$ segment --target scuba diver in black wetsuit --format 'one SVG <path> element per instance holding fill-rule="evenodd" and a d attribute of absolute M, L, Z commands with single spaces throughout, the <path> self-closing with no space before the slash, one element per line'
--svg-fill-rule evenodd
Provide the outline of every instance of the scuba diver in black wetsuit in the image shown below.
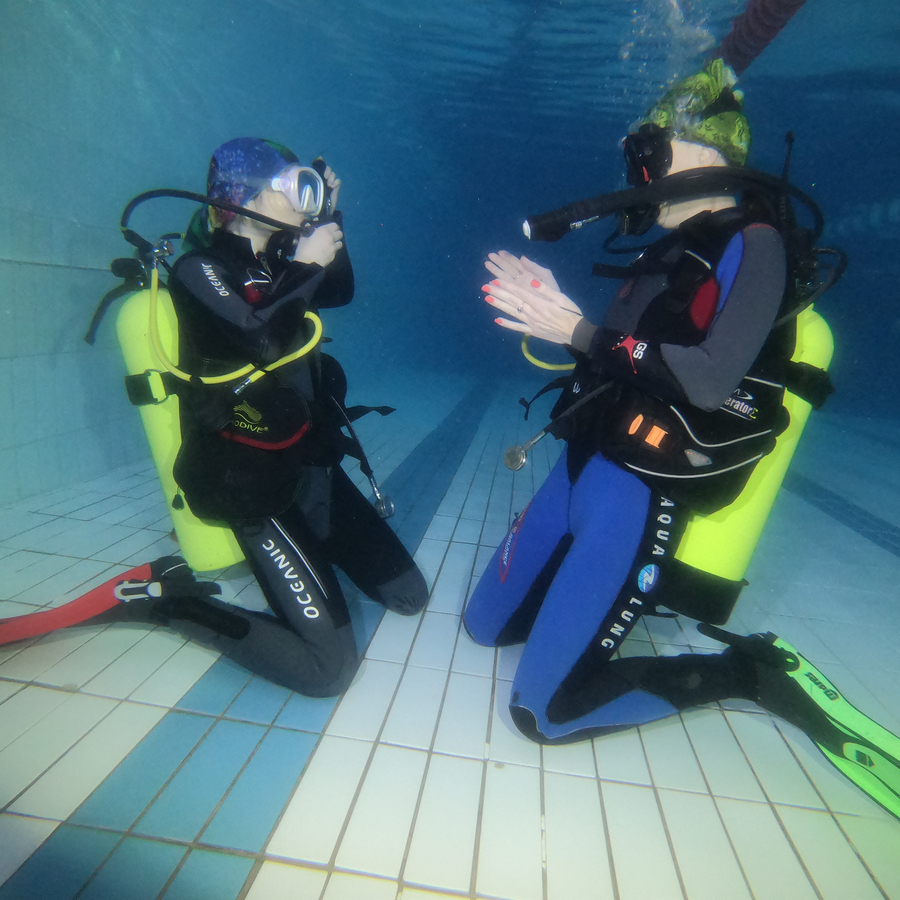
<path fill-rule="evenodd" d="M 195 213 L 184 242 L 188 250 L 172 267 L 168 285 L 177 316 L 178 366 L 166 357 L 157 321 L 156 268 L 152 271 L 149 336 L 164 367 L 164 394 L 179 398 L 181 445 L 173 464 L 178 493 L 170 500 L 175 511 L 185 505 L 204 522 L 227 523 L 248 561 L 275 616 L 245 610 L 212 598 L 219 586 L 196 581 L 182 558 L 163 558 L 117 578 L 56 612 L 0 622 L 0 643 L 83 622 L 134 621 L 162 624 L 193 640 L 209 645 L 256 674 L 303 694 L 328 697 L 345 691 L 360 664 L 346 601 L 331 566 L 338 566 L 368 597 L 402 616 L 419 612 L 428 600 L 427 584 L 410 555 L 385 520 L 393 511 L 389 500 L 381 496 L 350 422 L 374 408 L 345 406 L 346 380 L 338 361 L 320 351 L 321 325 L 315 311 L 349 304 L 354 294 L 353 272 L 343 238 L 341 214 L 335 208 L 340 182 L 321 159 L 306 168 L 289 149 L 264 139 L 244 138 L 226 142 L 212 154 L 208 181 L 208 204 Z M 345 453 L 356 457 L 372 483 L 378 501 L 374 509 L 339 466 Z M 162 402 L 148 393 L 152 370 L 126 378 L 130 396 L 138 405 Z M 125 231 L 145 259 L 154 248 L 136 234 Z M 147 343 L 147 321 L 141 316 L 137 340 Z M 187 196 L 187 192 L 160 191 L 149 195 Z"/>
<path fill-rule="evenodd" d="M 490 254 L 486 266 L 496 278 L 482 288 L 504 328 L 567 346 L 577 361 L 546 431 L 567 440 L 565 452 L 527 509 L 520 514 L 479 581 L 463 614 L 472 639 L 489 647 L 525 643 L 511 689 L 510 714 L 521 733 L 540 743 L 568 743 L 643 724 L 700 704 L 731 698 L 751 699 L 805 730 L 828 759 L 893 814 L 900 816 L 900 740 L 860 713 L 789 644 L 772 634 L 742 637 L 702 623 L 700 631 L 730 645 L 722 654 L 613 658 L 641 614 L 656 614 L 660 606 L 723 625 L 743 584 L 683 565 L 675 555 L 691 519 L 727 508 L 741 495 L 756 465 L 770 453 L 790 422 L 782 403 L 786 389 L 818 406 L 831 390 L 824 372 L 791 361 L 795 342 L 797 246 L 777 213 L 779 191 L 767 197 L 760 187 L 779 180 L 750 171 L 740 174 L 749 146 L 749 130 L 733 74 L 720 58 L 670 90 L 623 142 L 633 196 L 619 203 L 619 232 L 642 235 L 656 221 L 672 233 L 653 244 L 629 267 L 597 266 L 597 273 L 626 279 L 598 327 L 589 323 L 546 268 L 504 252 Z M 577 218 L 549 215 L 526 222 L 527 237 L 542 229 L 549 240 L 616 209 L 602 198 L 573 205 Z M 525 463 L 524 448 L 510 448 L 506 464 L 515 469 Z M 740 205 L 723 186 L 729 180 L 748 189 Z M 695 186 L 665 197 L 668 184 Z"/>
<path fill-rule="evenodd" d="M 325 655 L 341 672 L 330 692 L 349 682 L 358 661 L 345 602 L 330 566 L 339 566 L 364 593 L 390 610 L 409 616 L 421 610 L 427 601 L 426 582 L 395 534 L 339 467 L 343 455 L 360 449 L 340 431 L 351 419 L 344 405 L 346 380 L 338 362 L 316 349 L 268 374 L 243 392 L 236 406 L 232 390 L 201 387 L 183 392 L 183 445 L 174 473 L 193 512 L 205 518 L 228 520 L 271 606 L 304 640 L 310 652 Z M 354 294 L 354 279 L 336 205 L 340 182 L 328 166 L 320 173 L 306 167 L 285 147 L 256 139 L 236 139 L 219 148 L 211 160 L 208 193 L 292 226 L 316 221 L 305 236 L 276 230 L 269 224 L 209 207 L 210 236 L 204 241 L 202 227 L 189 230 L 198 246 L 180 258 L 173 267 L 170 288 L 178 316 L 183 369 L 200 376 L 217 376 L 249 361 L 264 370 L 312 337 L 307 312 L 349 304 Z M 298 592 L 296 580 L 285 576 L 293 570 L 313 575 Z M 285 570 L 283 556 L 293 563 Z"/>

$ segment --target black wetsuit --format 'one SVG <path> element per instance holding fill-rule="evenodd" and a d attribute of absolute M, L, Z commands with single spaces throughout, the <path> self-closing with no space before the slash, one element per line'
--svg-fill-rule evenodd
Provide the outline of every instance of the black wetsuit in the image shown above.
<path fill-rule="evenodd" d="M 474 640 L 487 645 L 525 644 L 513 684 L 510 705 L 513 720 L 526 735 L 541 742 L 568 742 L 653 720 L 690 705 L 731 696 L 752 695 L 753 668 L 735 663 L 733 654 L 651 659 L 610 659 L 642 613 L 653 610 L 653 599 L 668 580 L 667 560 L 674 554 L 693 503 L 711 503 L 710 490 L 677 489 L 684 498 L 675 503 L 633 464 L 644 451 L 628 441 L 651 442 L 649 457 L 666 444 L 665 429 L 674 430 L 667 419 L 656 433 L 644 426 L 675 403 L 701 417 L 705 412 L 744 425 L 724 407 L 745 376 L 759 365 L 785 290 L 785 254 L 779 233 L 769 226 L 748 222 L 738 210 L 705 215 L 686 224 L 649 250 L 608 308 L 602 328 L 583 321 L 572 338 L 577 367 L 556 410 L 558 415 L 600 385 L 610 386 L 566 419 L 567 450 L 487 566 L 465 610 L 464 621 Z M 679 446 L 668 455 L 684 456 Z"/>
<path fill-rule="evenodd" d="M 347 605 L 331 566 L 339 566 L 364 593 L 391 610 L 408 615 L 419 611 L 427 601 L 427 585 L 405 547 L 341 469 L 340 460 L 354 445 L 341 431 L 345 381 L 338 362 L 317 349 L 267 375 L 236 399 L 233 381 L 221 389 L 191 384 L 180 389 L 184 445 L 174 470 L 192 511 L 204 517 L 228 520 L 275 615 L 251 612 L 207 598 L 184 607 L 173 601 L 153 613 L 183 635 L 210 645 L 257 674 L 312 697 L 334 695 L 347 688 L 359 663 Z M 304 312 L 349 304 L 354 292 L 353 273 L 345 247 L 327 267 L 289 262 L 274 253 L 254 255 L 248 239 L 217 230 L 208 249 L 188 252 L 175 263 L 169 286 L 179 319 L 180 367 L 194 375 L 207 376 L 231 372 L 249 362 L 263 368 L 304 344 L 313 330 Z M 287 425 L 286 450 L 223 439 L 217 418 L 223 408 L 229 420 L 242 398 L 250 396 L 244 412 L 258 417 L 258 407 L 274 417 L 300 415 L 302 421 Z M 241 496 L 258 507 L 246 516 L 239 507 Z M 281 391 L 268 409 L 269 392 Z M 242 496 L 246 476 L 253 489 Z"/>

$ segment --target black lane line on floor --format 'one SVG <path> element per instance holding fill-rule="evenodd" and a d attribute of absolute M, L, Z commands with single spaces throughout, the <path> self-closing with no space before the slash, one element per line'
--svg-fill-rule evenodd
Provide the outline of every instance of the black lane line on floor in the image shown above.
<path fill-rule="evenodd" d="M 495 387 L 487 382 L 480 382 L 469 391 L 431 433 L 426 436 L 380 486 L 383 495 L 391 497 L 395 505 L 395 514 L 388 521 L 410 553 L 415 553 L 470 446 L 483 417 L 494 397 Z M 350 610 L 358 645 L 363 652 L 373 636 L 384 610 L 371 602 L 366 610 L 360 606 L 363 594 L 341 575 L 341 582 Z"/>
<path fill-rule="evenodd" d="M 791 492 L 875 544 L 900 558 L 900 528 L 893 524 L 871 513 L 803 475 L 788 471 L 783 486 Z"/>
<path fill-rule="evenodd" d="M 467 393 L 437 427 L 425 437 L 385 481 L 382 490 L 394 499 L 396 510 L 395 516 L 389 520 L 395 531 L 410 551 L 414 553 L 441 503 L 471 443 L 494 394 L 493 388 L 488 383 L 478 383 Z"/>

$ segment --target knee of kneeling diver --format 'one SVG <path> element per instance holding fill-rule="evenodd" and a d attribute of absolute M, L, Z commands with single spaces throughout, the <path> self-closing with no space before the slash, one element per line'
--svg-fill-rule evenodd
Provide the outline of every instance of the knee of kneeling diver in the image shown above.
<path fill-rule="evenodd" d="M 546 743 L 549 739 L 539 729 L 535 715 L 528 709 L 524 707 L 510 704 L 509 709 L 512 720 L 516 727 L 524 736 L 533 741 L 539 743 Z"/>
<path fill-rule="evenodd" d="M 488 647 L 496 646 L 496 634 L 492 635 L 482 634 L 476 624 L 470 621 L 467 615 L 468 608 L 463 612 L 462 619 L 462 623 L 465 630 L 470 639 L 477 644 Z"/>
<path fill-rule="evenodd" d="M 376 589 L 377 598 L 389 610 L 401 615 L 408 616 L 415 615 L 425 607 L 429 598 L 428 586 L 421 572 L 416 568 L 410 570 Z"/>
<path fill-rule="evenodd" d="M 358 659 L 346 660 L 334 671 L 323 671 L 320 678 L 313 684 L 306 685 L 299 691 L 306 696 L 317 698 L 337 697 L 343 694 L 350 686 L 362 660 Z"/>

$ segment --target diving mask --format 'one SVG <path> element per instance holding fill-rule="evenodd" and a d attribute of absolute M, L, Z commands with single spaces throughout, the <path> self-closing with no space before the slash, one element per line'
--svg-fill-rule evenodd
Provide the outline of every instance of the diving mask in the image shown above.
<path fill-rule="evenodd" d="M 623 141 L 623 152 L 625 157 L 627 182 L 631 185 L 638 187 L 665 176 L 672 166 L 672 149 L 671 142 L 665 131 L 657 125 L 643 123 L 637 131 L 629 134 Z"/>
<path fill-rule="evenodd" d="M 652 124 L 642 124 L 638 130 L 627 135 L 622 144 L 626 165 L 626 177 L 629 184 L 635 187 L 641 187 L 647 185 L 652 181 L 663 178 L 667 175 L 672 164 L 672 147 L 668 134 L 659 126 Z M 659 206 L 648 205 L 623 209 L 617 215 L 617 231 L 623 235 L 641 235 L 647 232 L 657 220 L 659 213 Z"/>
<path fill-rule="evenodd" d="M 321 214 L 325 201 L 326 187 L 322 176 L 312 168 L 294 165 L 285 169 L 271 180 L 272 189 L 285 194 L 292 207 L 297 213 L 302 214 L 310 218 L 315 218 Z"/>

